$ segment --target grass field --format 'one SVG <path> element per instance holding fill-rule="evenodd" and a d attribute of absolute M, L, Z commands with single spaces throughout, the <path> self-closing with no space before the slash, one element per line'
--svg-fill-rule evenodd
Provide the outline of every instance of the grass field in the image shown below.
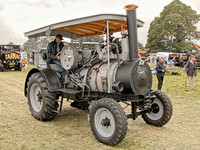
<path fill-rule="evenodd" d="M 156 127 L 148 125 L 139 116 L 136 121 L 128 120 L 128 131 L 124 140 L 119 144 L 113 147 L 105 145 L 97 141 L 90 130 L 89 123 L 87 120 L 88 111 L 84 111 L 76 109 L 70 107 L 68 102 L 64 102 L 63 111 L 57 115 L 56 119 L 50 122 L 41 122 L 34 119 L 31 115 L 28 106 L 26 97 L 24 97 L 24 82 L 28 70 L 20 72 L 10 71 L 0 72 L 0 103 L 1 107 L 0 114 L 0 150 L 19 149 L 25 150 L 30 149 L 79 149 L 83 150 L 88 149 L 92 150 L 99 149 L 149 149 L 153 150 L 158 149 L 185 149 L 200 150 L 200 119 L 199 115 L 200 109 L 200 72 L 199 70 L 196 83 L 196 90 L 185 91 L 185 77 L 182 69 L 181 72 L 182 76 L 174 76 L 166 75 L 164 80 L 163 91 L 167 93 L 171 99 L 173 104 L 173 109 L 174 109 L 172 118 L 169 123 L 162 127 Z M 157 81 L 155 76 L 153 76 L 153 89 L 156 89 Z M 126 111 L 131 110 L 128 107 Z"/>

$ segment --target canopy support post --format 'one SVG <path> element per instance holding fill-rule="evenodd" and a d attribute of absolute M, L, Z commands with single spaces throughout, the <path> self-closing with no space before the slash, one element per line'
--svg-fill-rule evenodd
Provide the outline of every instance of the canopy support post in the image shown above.
<path fill-rule="evenodd" d="M 110 54 L 109 43 L 110 45 L 109 41 L 110 43 L 109 38 L 109 20 L 107 20 L 107 55 L 108 59 L 107 57 L 108 61 L 107 74 L 108 89 L 108 93 L 110 93 Z"/>
<path fill-rule="evenodd" d="M 34 50 L 36 53 L 36 36 L 34 36 Z"/>

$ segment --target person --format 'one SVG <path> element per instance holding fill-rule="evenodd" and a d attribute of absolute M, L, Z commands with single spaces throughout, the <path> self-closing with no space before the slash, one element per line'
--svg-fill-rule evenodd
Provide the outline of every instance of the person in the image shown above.
<path fill-rule="evenodd" d="M 179 61 L 180 68 L 183 68 L 185 58 L 184 58 L 182 54 L 180 54 Z"/>
<path fill-rule="evenodd" d="M 192 88 L 193 90 L 195 89 L 195 85 L 197 72 L 197 66 L 198 68 L 197 64 L 196 59 L 194 55 L 191 55 L 190 57 L 190 61 L 189 59 L 185 67 L 185 73 L 187 77 L 188 80 L 187 85 L 188 90 L 190 85 L 191 79 L 193 82 Z"/>
<path fill-rule="evenodd" d="M 65 80 L 66 71 L 62 66 L 60 60 L 60 56 L 58 55 L 57 57 L 57 54 L 61 51 L 64 46 L 63 41 L 62 43 L 63 38 L 61 34 L 57 34 L 55 40 L 49 43 L 47 47 L 48 56 L 49 62 L 56 64 L 61 68 L 61 72 L 62 72 L 61 74 L 63 83 Z"/>
<path fill-rule="evenodd" d="M 162 57 L 160 57 L 159 61 L 156 66 L 157 75 L 158 83 L 158 90 L 161 90 L 163 83 L 165 73 L 167 70 L 165 65 L 164 64 L 164 58 Z"/>
<path fill-rule="evenodd" d="M 22 59 L 22 67 L 26 66 L 25 65 L 24 59 Z"/>
<path fill-rule="evenodd" d="M 174 56 L 172 60 L 174 67 L 176 63 L 176 60 Z"/>
<path fill-rule="evenodd" d="M 155 57 L 152 57 L 151 59 L 151 63 L 155 63 Z"/>
<path fill-rule="evenodd" d="M 167 57 L 164 57 L 164 63 L 167 64 L 168 62 Z"/>
<path fill-rule="evenodd" d="M 24 61 L 25 67 L 25 69 L 27 69 L 28 61 L 27 56 Z"/>
<path fill-rule="evenodd" d="M 169 64 L 168 67 L 172 68 L 173 67 L 173 63 L 171 59 L 168 64 Z"/>
<path fill-rule="evenodd" d="M 34 64 L 34 60 L 35 52 L 32 52 L 32 64 Z"/>
<path fill-rule="evenodd" d="M 159 61 L 159 57 L 156 57 L 156 63 L 160 62 Z"/>
<path fill-rule="evenodd" d="M 196 50 L 192 50 L 191 56 L 192 55 L 196 57 L 197 55 L 197 54 Z"/>

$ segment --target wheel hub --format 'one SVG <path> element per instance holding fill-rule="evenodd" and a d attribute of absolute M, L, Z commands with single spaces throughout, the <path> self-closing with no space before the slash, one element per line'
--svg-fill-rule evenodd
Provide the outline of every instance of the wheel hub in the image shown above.
<path fill-rule="evenodd" d="M 159 104 L 153 103 L 151 107 L 152 107 L 152 112 L 154 113 L 158 113 L 160 109 L 158 105 Z"/>
<path fill-rule="evenodd" d="M 42 95 L 40 91 L 38 91 L 37 97 L 38 99 L 38 101 L 41 105 L 42 101 Z"/>
<path fill-rule="evenodd" d="M 161 101 L 162 100 L 160 100 L 157 98 L 156 97 L 151 105 L 151 111 L 150 112 L 146 114 L 149 119 L 154 120 L 158 120 L 163 116 L 164 112 L 164 107 Z"/>
<path fill-rule="evenodd" d="M 96 129 L 99 134 L 104 137 L 108 137 L 112 136 L 112 135 L 115 131 L 115 120 L 113 114 L 106 108 L 100 108 L 100 110 L 99 108 L 95 114 L 94 119 Z"/>
<path fill-rule="evenodd" d="M 101 124 L 104 126 L 108 126 L 106 127 L 110 126 L 110 118 L 109 120 L 106 116 L 105 119 L 102 119 Z"/>

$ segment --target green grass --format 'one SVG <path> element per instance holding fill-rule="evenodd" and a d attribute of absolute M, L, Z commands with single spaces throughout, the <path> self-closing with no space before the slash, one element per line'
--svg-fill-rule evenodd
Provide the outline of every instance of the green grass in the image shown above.
<path fill-rule="evenodd" d="M 50 122 L 41 122 L 34 119 L 31 115 L 28 106 L 26 97 L 24 97 L 24 83 L 28 70 L 24 70 L 21 72 L 10 71 L 0 72 L 0 102 L 1 106 L 0 119 L 0 150 L 16 149 L 20 149 L 24 150 L 29 149 L 82 149 L 80 150 L 89 149 L 93 150 L 96 149 L 149 149 L 153 150 L 156 149 L 200 149 L 200 123 L 199 119 L 200 101 L 200 70 L 198 73 L 196 84 L 196 90 L 185 91 L 185 76 L 182 68 L 181 72 L 182 76 L 174 76 L 166 75 L 164 79 L 163 91 L 168 94 L 172 101 L 174 110 L 172 118 L 169 123 L 162 127 L 156 127 L 148 125 L 139 117 L 135 120 L 128 120 L 128 130 L 125 139 L 119 144 L 113 147 L 102 144 L 95 139 L 90 130 L 89 122 L 87 120 L 88 111 L 82 111 L 70 107 L 68 102 L 64 101 L 64 109 L 56 118 L 56 119 Z M 153 76 L 153 89 L 156 89 L 157 85 L 156 76 Z M 130 107 L 125 110 L 130 112 Z M 29 66 L 30 69 L 33 66 Z"/>

